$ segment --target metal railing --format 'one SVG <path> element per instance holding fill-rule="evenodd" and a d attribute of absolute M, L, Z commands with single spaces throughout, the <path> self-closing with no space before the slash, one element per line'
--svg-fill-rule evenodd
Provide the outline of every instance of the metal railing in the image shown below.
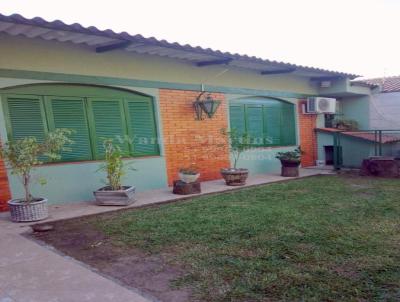
<path fill-rule="evenodd" d="M 342 131 L 334 132 L 333 141 L 333 161 L 335 170 L 343 167 L 356 168 L 360 168 L 361 166 L 362 160 L 371 156 L 381 156 L 400 157 L 400 129 L 378 130 L 368 130 Z"/>

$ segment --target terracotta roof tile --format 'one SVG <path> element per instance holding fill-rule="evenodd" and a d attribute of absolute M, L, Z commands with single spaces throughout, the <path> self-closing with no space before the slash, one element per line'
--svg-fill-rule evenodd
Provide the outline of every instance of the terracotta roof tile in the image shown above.
<path fill-rule="evenodd" d="M 391 77 L 377 78 L 368 79 L 353 81 L 353 83 L 357 83 L 361 84 L 363 83 L 367 85 L 378 87 L 380 87 L 382 92 L 400 92 L 400 76 L 395 76 Z"/>

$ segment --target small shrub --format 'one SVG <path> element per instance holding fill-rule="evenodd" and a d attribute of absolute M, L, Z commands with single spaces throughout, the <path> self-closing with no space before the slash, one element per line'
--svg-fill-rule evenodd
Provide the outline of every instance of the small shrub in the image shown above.
<path fill-rule="evenodd" d="M 347 131 L 355 131 L 359 129 L 357 121 L 350 119 L 341 119 L 337 118 L 339 119 L 334 119 L 332 123 L 333 123 L 333 127 L 339 129 Z"/>
<path fill-rule="evenodd" d="M 32 202 L 34 199 L 31 194 L 32 174 L 33 171 L 36 166 L 42 164 L 44 160 L 55 161 L 61 159 L 61 152 L 70 150 L 65 146 L 74 143 L 69 137 L 72 133 L 72 131 L 68 129 L 56 129 L 55 131 L 47 134 L 43 142 L 38 142 L 35 137 L 26 137 L 18 140 L 5 142 L 5 144 L 0 146 L 0 157 L 4 159 L 9 167 L 12 169 L 11 173 L 18 176 L 24 188 L 25 196 L 23 201 L 28 202 Z M 41 183 L 44 184 L 45 180 L 41 178 Z"/>
<path fill-rule="evenodd" d="M 238 161 L 240 158 L 240 156 L 243 152 L 252 148 L 252 141 L 250 135 L 247 133 L 241 133 L 235 129 L 231 129 L 230 131 L 226 131 L 226 129 L 222 129 L 221 132 L 228 137 L 229 141 L 229 147 L 234 159 L 234 162 L 233 169 L 237 169 L 237 165 Z"/>
<path fill-rule="evenodd" d="M 300 162 L 301 161 L 301 157 L 304 153 L 299 146 L 295 150 L 291 151 L 283 152 L 278 152 L 276 156 L 277 159 L 282 160 L 292 161 L 296 161 Z"/>
<path fill-rule="evenodd" d="M 109 187 L 113 190 L 122 190 L 122 177 L 126 174 L 126 170 L 128 166 L 134 163 L 125 163 L 122 159 L 125 155 L 120 146 L 115 144 L 114 143 L 113 139 L 105 139 L 103 142 L 103 147 L 105 151 L 105 163 L 100 166 L 99 170 L 105 171 L 107 176 L 107 180 L 106 182 Z M 130 168 L 133 169 L 133 167 Z"/>

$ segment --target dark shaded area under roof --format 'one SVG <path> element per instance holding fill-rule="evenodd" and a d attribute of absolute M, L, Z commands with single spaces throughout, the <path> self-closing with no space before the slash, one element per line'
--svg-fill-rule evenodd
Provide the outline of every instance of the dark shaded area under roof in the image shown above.
<path fill-rule="evenodd" d="M 309 77 L 313 80 L 324 79 L 328 77 L 333 79 L 338 78 L 348 78 L 353 79 L 360 76 L 358 75 L 287 63 L 263 59 L 253 56 L 243 55 L 187 45 L 183 45 L 176 43 L 172 43 L 165 40 L 159 40 L 153 37 L 147 38 L 140 35 L 132 35 L 125 32 L 117 33 L 109 29 L 105 30 L 101 30 L 93 26 L 85 27 L 77 23 L 71 24 L 66 24 L 59 20 L 49 22 L 39 17 L 29 19 L 17 14 L 8 16 L 0 14 L 0 33 L 7 34 L 13 36 L 24 36 L 30 38 L 37 38 L 62 42 L 68 42 L 76 44 L 84 44 L 92 47 L 95 52 L 100 53 L 120 49 L 130 52 L 165 57 L 187 61 L 199 67 L 215 65 L 225 65 L 252 70 L 263 75 L 292 74 Z"/>

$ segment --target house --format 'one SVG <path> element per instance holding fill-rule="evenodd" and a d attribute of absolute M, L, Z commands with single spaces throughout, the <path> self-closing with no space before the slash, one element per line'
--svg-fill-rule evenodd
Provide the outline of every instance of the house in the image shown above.
<path fill-rule="evenodd" d="M 395 76 L 393 77 L 378 78 L 368 79 L 364 79 L 360 81 L 355 81 L 358 83 L 368 85 L 376 91 L 372 95 L 369 105 L 369 117 L 370 129 L 400 129 L 400 76 Z"/>
<path fill-rule="evenodd" d="M 367 127 L 367 110 L 364 105 L 371 95 L 372 87 L 352 81 L 357 75 L 291 64 L 174 43 L 126 33 L 121 33 L 57 21 L 49 22 L 39 18 L 28 19 L 18 15 L 0 15 L 0 134 L 2 142 L 28 136 L 43 137 L 47 132 L 57 128 L 69 128 L 76 131 L 72 138 L 75 142 L 71 151 L 64 154 L 60 162 L 45 164 L 37 168 L 37 174 L 48 179 L 47 186 L 34 188 L 33 193 L 48 197 L 51 203 L 92 200 L 92 191 L 102 186 L 102 174 L 96 173 L 103 155 L 101 143 L 103 138 L 128 135 L 133 139 L 133 144 L 123 146 L 135 163 L 136 171 L 129 171 L 126 181 L 143 191 L 167 187 L 176 179 L 178 168 L 195 162 L 200 168 L 202 180 L 220 179 L 220 169 L 230 165 L 229 148 L 220 148 L 221 128 L 240 128 L 259 138 L 257 145 L 243 156 L 239 166 L 249 168 L 252 174 L 278 172 L 280 164 L 275 158 L 276 152 L 293 149 L 299 144 L 305 152 L 302 162 L 302 166 L 312 166 L 318 158 L 317 135 L 314 129 L 324 127 L 324 115 L 303 114 L 302 106 L 308 96 L 327 96 L 337 98 L 342 115 L 359 119 L 361 127 Z M 3 210 L 7 199 L 21 196 L 22 190 L 17 178 L 0 163 L 0 199 Z M 212 118 L 196 119 L 193 103 L 203 91 L 221 102 Z"/>

